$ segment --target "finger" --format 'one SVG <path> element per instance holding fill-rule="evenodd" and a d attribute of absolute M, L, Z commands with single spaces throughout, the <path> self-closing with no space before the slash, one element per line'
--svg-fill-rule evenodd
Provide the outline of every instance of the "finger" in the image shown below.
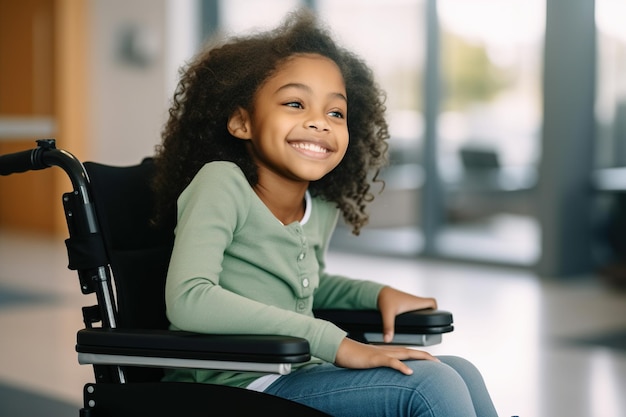
<path fill-rule="evenodd" d="M 395 312 L 381 311 L 382 322 L 383 326 L 383 341 L 386 343 L 390 343 L 393 341 L 395 330 Z"/>
<path fill-rule="evenodd" d="M 397 359 L 402 360 L 427 360 L 439 362 L 441 361 L 438 358 L 427 352 L 416 349 L 408 348 L 400 348 L 397 350 L 393 350 L 388 353 Z"/>
<path fill-rule="evenodd" d="M 392 360 L 388 366 L 391 368 L 396 370 L 406 375 L 410 375 L 413 374 L 413 370 L 411 368 L 401 361 L 396 359 L 392 359 Z"/>
<path fill-rule="evenodd" d="M 442 362 L 438 358 L 427 352 L 422 352 L 423 354 L 421 358 L 421 359 L 426 360 L 427 360 L 438 362 Z"/>
<path fill-rule="evenodd" d="M 418 352 L 418 357 L 417 359 L 423 360 L 427 360 L 439 362 L 441 361 L 436 357 L 429 353 L 424 351 L 420 351 L 415 349 L 408 349 L 409 351 Z"/>
<path fill-rule="evenodd" d="M 405 375 L 409 375 L 413 374 L 413 370 L 407 365 L 399 359 L 395 359 L 397 360 L 392 361 L 388 366 L 393 369 L 397 370 Z M 437 362 L 441 362 L 439 359 L 431 355 L 426 352 L 421 352 L 425 354 L 417 358 L 408 358 L 410 359 L 427 360 L 431 360 Z"/>

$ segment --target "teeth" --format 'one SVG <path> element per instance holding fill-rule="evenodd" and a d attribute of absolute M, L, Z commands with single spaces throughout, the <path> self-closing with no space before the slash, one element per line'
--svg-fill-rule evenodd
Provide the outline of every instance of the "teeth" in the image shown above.
<path fill-rule="evenodd" d="M 321 153 L 327 153 L 328 151 L 327 149 L 318 145 L 313 143 L 301 142 L 295 142 L 297 143 L 292 143 L 292 146 L 296 148 L 303 149 L 309 151 Z"/>

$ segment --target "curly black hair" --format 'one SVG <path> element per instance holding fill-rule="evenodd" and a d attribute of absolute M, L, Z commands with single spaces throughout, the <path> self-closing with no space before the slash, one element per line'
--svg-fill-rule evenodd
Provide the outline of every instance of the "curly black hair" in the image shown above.
<path fill-rule="evenodd" d="M 255 93 L 270 76 L 289 58 L 296 54 L 313 53 L 327 57 L 336 63 L 344 78 L 349 105 L 348 129 L 350 140 L 345 157 L 335 169 L 319 180 L 310 183 L 309 189 L 311 194 L 336 203 L 346 221 L 357 235 L 368 220 L 365 206 L 375 198 L 370 191 L 370 183 L 377 180 L 378 171 L 387 163 L 388 126 L 385 117 L 384 92 L 378 87 L 371 70 L 359 57 L 336 44 L 327 30 L 321 27 L 313 13 L 303 10 L 290 14 L 281 26 L 270 31 L 234 38 L 219 45 L 214 45 L 199 54 L 183 69 L 162 135 L 162 142 L 156 149 L 155 161 L 157 169 L 153 185 L 157 195 L 158 213 L 170 212 L 175 206 L 176 199 L 204 164 L 218 160 L 232 161 L 239 166 L 252 186 L 257 183 L 257 169 L 242 140 L 234 140 L 227 129 L 228 119 L 237 108 L 251 109 Z"/>

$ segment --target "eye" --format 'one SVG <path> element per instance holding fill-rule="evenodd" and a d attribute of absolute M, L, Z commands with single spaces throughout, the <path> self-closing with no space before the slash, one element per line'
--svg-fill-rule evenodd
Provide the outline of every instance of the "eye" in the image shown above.
<path fill-rule="evenodd" d="M 344 113 L 341 111 L 337 110 L 333 110 L 328 113 L 329 116 L 336 118 L 344 119 L 345 117 Z"/>
<path fill-rule="evenodd" d="M 291 101 L 283 104 L 288 107 L 296 108 L 300 109 L 303 108 L 303 104 L 301 102 L 297 101 Z"/>

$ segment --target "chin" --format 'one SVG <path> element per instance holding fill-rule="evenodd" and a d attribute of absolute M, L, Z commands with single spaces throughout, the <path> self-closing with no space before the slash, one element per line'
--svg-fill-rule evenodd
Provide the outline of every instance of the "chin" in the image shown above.
<path fill-rule="evenodd" d="M 332 171 L 328 171 L 324 170 L 323 172 L 310 172 L 303 176 L 302 178 L 306 179 L 307 181 L 312 182 L 317 181 L 323 178 L 331 172 Z"/>

